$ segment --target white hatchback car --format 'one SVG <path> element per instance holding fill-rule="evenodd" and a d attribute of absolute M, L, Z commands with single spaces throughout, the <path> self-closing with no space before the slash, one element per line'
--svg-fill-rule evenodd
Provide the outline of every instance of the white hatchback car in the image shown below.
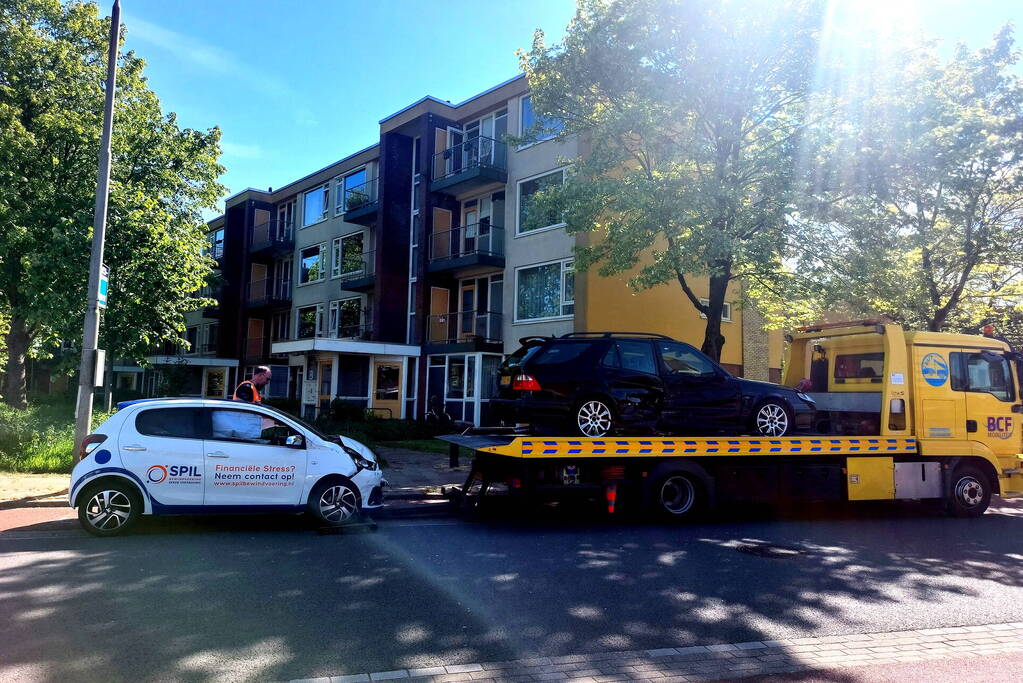
<path fill-rule="evenodd" d="M 79 461 L 71 473 L 69 501 L 87 532 L 106 537 L 126 531 L 142 514 L 174 514 L 260 512 L 307 512 L 324 525 L 342 525 L 358 519 L 365 510 L 382 507 L 384 480 L 376 456 L 367 446 L 346 437 L 325 435 L 306 422 L 267 406 L 225 400 L 179 399 L 147 399 L 119 404 L 119 410 L 83 441 Z"/>

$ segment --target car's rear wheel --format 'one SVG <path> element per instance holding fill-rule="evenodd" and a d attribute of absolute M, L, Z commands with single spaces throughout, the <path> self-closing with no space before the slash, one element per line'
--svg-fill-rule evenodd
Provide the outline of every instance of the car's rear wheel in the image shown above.
<path fill-rule="evenodd" d="M 78 509 L 79 520 L 84 529 L 91 534 L 104 537 L 117 535 L 125 532 L 134 525 L 142 511 L 142 501 L 130 484 L 113 481 L 96 483 L 83 492 Z"/>
<path fill-rule="evenodd" d="M 610 434 L 613 428 L 613 414 L 606 400 L 593 398 L 585 400 L 578 405 L 575 411 L 575 421 L 577 433 L 585 437 L 602 437 Z"/>
<path fill-rule="evenodd" d="M 361 516 L 361 503 L 358 489 L 351 482 L 341 479 L 335 479 L 317 485 L 310 496 L 309 503 L 309 511 L 316 520 L 328 526 L 342 526 L 358 521 Z"/>
<path fill-rule="evenodd" d="M 759 405 L 753 415 L 751 428 L 754 434 L 760 436 L 779 437 L 791 433 L 793 428 L 793 420 L 788 406 L 778 400 L 769 400 Z"/>

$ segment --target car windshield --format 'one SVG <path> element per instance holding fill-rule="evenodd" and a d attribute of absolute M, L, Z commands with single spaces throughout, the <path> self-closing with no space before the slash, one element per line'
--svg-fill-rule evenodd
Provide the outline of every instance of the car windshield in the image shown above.
<path fill-rule="evenodd" d="M 321 439 L 329 441 L 331 437 L 320 430 L 307 421 L 290 413 L 281 410 L 265 404 L 261 404 L 262 407 L 285 418 L 287 420 L 297 423 Z"/>

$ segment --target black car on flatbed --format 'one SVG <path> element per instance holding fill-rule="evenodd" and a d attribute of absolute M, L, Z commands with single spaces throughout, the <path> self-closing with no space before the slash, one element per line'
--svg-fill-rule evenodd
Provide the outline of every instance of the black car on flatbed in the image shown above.
<path fill-rule="evenodd" d="M 692 346 L 663 335 L 636 333 L 591 332 L 566 334 L 560 337 L 528 337 L 521 340 L 522 347 L 506 359 L 499 371 L 498 396 L 490 401 L 495 416 L 507 425 L 526 424 L 535 432 L 570 433 L 590 437 L 601 437 L 617 431 L 679 435 L 746 434 L 775 437 L 809 429 L 816 411 L 811 397 L 781 385 L 737 378 Z"/>

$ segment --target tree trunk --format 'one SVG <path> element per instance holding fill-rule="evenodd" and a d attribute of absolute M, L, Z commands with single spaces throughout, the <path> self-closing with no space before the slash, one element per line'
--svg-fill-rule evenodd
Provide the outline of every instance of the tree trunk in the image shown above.
<path fill-rule="evenodd" d="M 5 403 L 15 408 L 23 409 L 27 407 L 26 378 L 26 358 L 30 342 L 27 321 L 14 315 L 10 322 L 10 329 L 6 337 L 8 358 L 7 363 L 4 391 Z"/>
<path fill-rule="evenodd" d="M 726 340 L 721 333 L 721 319 L 728 285 L 731 277 L 730 264 L 724 265 L 716 264 L 721 270 L 709 278 L 709 301 L 706 313 L 707 320 L 705 331 L 705 338 L 701 349 L 705 354 L 716 362 L 720 362 L 721 353 Z"/>

